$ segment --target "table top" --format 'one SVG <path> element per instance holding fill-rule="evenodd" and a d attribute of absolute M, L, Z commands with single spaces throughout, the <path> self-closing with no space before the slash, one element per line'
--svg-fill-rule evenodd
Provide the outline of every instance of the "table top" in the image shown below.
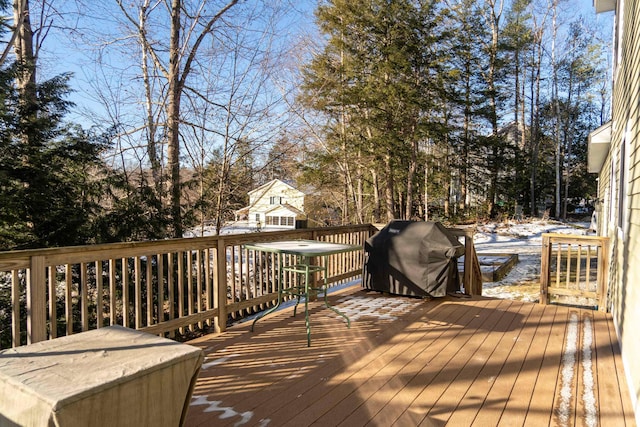
<path fill-rule="evenodd" d="M 243 245 L 246 249 L 265 252 L 288 254 L 308 257 L 329 255 L 359 250 L 361 250 L 362 246 L 310 240 L 291 240 L 289 241 L 276 241 L 247 244 Z"/>

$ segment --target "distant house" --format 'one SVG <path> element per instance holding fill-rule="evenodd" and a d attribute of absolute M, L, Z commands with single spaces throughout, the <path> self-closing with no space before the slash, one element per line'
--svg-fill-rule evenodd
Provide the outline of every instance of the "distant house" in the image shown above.
<path fill-rule="evenodd" d="M 608 293 L 608 308 L 612 313 L 621 349 L 621 355 L 629 385 L 637 422 L 640 424 L 640 343 L 636 329 L 640 323 L 640 118 L 640 36 L 640 1 L 594 0 L 596 12 L 615 12 L 613 66 L 614 81 L 612 99 L 612 114 L 611 121 L 592 131 L 589 137 L 588 152 L 588 171 L 598 175 L 597 233 L 610 238 L 610 255 Z"/>
<path fill-rule="evenodd" d="M 305 212 L 305 194 L 292 186 L 278 179 L 275 179 L 259 187 L 248 192 L 249 198 L 249 206 L 236 211 L 236 219 L 247 218 L 250 227 L 263 228 L 295 228 L 296 224 L 296 220 L 300 221 L 305 220 L 307 216 Z"/>

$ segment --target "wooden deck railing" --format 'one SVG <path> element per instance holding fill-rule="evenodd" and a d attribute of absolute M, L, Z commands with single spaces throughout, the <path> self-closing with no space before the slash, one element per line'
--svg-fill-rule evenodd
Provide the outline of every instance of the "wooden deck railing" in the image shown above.
<path fill-rule="evenodd" d="M 475 233 L 475 229 L 464 229 L 448 228 L 448 231 L 459 238 L 464 237 L 465 252 L 464 259 L 463 277 L 462 280 L 465 288 L 465 292 L 470 295 L 482 295 L 482 274 L 479 262 L 473 241 L 473 237 Z"/>
<path fill-rule="evenodd" d="M 4 252 L 0 252 L 0 348 L 13 347 L 110 325 L 116 324 L 170 337 L 180 334 L 187 339 L 193 331 L 224 331 L 228 322 L 262 310 L 274 304 L 277 297 L 277 263 L 273 254 L 258 253 L 242 248 L 247 242 L 308 239 L 360 245 L 378 229 L 370 225 L 349 226 L 152 241 Z M 328 258 L 327 273 L 330 286 L 341 284 L 361 274 L 364 260 L 363 251 L 332 255 Z M 456 235 L 465 237 L 466 253 L 474 255 L 465 260 L 464 282 L 468 293 L 481 294 L 481 282 L 473 272 L 473 259 L 477 261 L 473 247 L 473 232 L 457 230 Z M 283 281 L 297 281 L 295 276 L 285 275 Z"/>
<path fill-rule="evenodd" d="M 609 241 L 608 237 L 590 236 L 579 236 L 547 233 L 542 235 L 541 282 L 540 297 L 540 303 L 547 304 L 553 300 L 562 303 L 590 306 L 596 306 L 601 311 L 607 311 L 607 288 L 609 257 Z"/>

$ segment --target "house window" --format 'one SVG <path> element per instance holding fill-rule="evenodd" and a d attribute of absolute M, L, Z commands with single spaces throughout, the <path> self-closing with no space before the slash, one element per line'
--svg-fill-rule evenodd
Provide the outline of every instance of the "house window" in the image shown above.
<path fill-rule="evenodd" d="M 632 131 L 633 123 L 630 119 L 625 132 L 625 135 L 620 147 L 619 172 L 619 186 L 618 209 L 618 216 L 617 220 L 619 229 L 620 228 L 625 234 L 628 228 L 629 218 L 628 202 L 629 180 L 629 167 L 630 161 L 629 157 L 630 151 L 629 146 L 629 142 L 633 137 Z"/>
<path fill-rule="evenodd" d="M 275 196 L 271 196 L 270 199 L 270 204 L 273 205 L 278 204 L 282 204 L 282 197 Z"/>
<path fill-rule="evenodd" d="M 258 222 L 260 221 L 260 214 L 255 214 L 255 221 Z"/>
<path fill-rule="evenodd" d="M 295 218 L 293 217 L 275 216 L 266 216 L 265 221 L 267 225 L 282 226 L 294 226 L 295 224 Z"/>

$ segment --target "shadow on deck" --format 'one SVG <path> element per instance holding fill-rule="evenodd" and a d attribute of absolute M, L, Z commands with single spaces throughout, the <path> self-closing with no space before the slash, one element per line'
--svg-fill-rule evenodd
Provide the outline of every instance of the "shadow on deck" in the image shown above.
<path fill-rule="evenodd" d="M 286 309 L 260 320 L 252 334 L 249 323 L 240 324 L 219 335 L 211 335 L 189 342 L 204 349 L 206 357 L 194 392 L 186 426 L 228 426 L 305 426 L 313 424 L 324 426 L 389 426 L 600 425 L 635 425 L 611 316 L 596 311 L 485 298 L 448 298 L 431 301 L 366 292 L 356 286 L 330 296 L 331 302 L 351 318 L 352 326 L 348 330 L 343 320 L 319 303 L 311 304 L 311 347 L 307 347 L 303 314 L 292 317 L 292 309 Z"/>

